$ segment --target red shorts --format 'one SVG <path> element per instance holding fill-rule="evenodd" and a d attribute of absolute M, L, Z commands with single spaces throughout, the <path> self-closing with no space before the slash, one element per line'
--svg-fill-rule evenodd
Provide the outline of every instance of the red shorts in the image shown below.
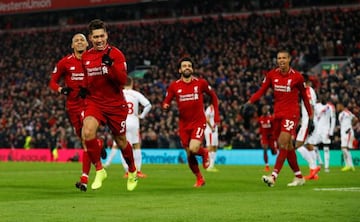
<path fill-rule="evenodd" d="M 81 105 L 77 106 L 67 106 L 67 114 L 70 121 L 73 127 L 76 134 L 80 139 L 81 137 L 81 132 L 83 121 L 84 109 L 84 105 Z"/>
<path fill-rule="evenodd" d="M 116 106 L 112 106 L 106 105 L 106 106 L 95 103 L 91 101 L 87 100 L 86 103 L 86 107 L 84 115 L 84 119 L 88 116 L 92 116 L 96 118 L 100 125 L 101 124 L 105 124 L 109 127 L 112 132 L 113 136 L 125 135 L 126 131 L 126 120 L 128 112 L 128 107 L 126 101 L 125 102 L 121 104 Z"/>
<path fill-rule="evenodd" d="M 272 134 L 261 134 L 261 144 L 264 145 L 270 145 L 272 143 L 273 139 L 273 138 Z"/>
<path fill-rule="evenodd" d="M 273 128 L 273 133 L 274 139 L 278 140 L 277 139 L 279 136 L 281 131 L 282 132 L 287 132 L 291 134 L 295 139 L 296 135 L 296 128 L 298 124 L 299 120 L 299 118 L 276 118 L 274 119 Z"/>
<path fill-rule="evenodd" d="M 204 139 L 205 124 L 200 124 L 191 128 L 183 129 L 180 128 L 179 130 L 179 134 L 182 145 L 184 148 L 188 148 L 191 139 L 195 139 L 201 141 L 205 140 Z"/>

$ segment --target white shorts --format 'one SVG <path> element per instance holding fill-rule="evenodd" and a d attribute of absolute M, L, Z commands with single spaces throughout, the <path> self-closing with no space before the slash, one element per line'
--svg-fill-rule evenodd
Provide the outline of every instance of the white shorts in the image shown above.
<path fill-rule="evenodd" d="M 135 127 L 136 128 L 127 128 L 126 131 L 126 137 L 130 144 L 135 144 L 140 143 L 140 135 L 139 128 Z"/>
<path fill-rule="evenodd" d="M 307 136 L 307 126 L 303 127 L 305 126 L 303 125 L 302 124 L 297 135 L 296 136 L 296 141 L 304 142 Z"/>
<path fill-rule="evenodd" d="M 306 122 L 303 117 L 301 120 L 301 126 L 298 133 L 297 133 L 296 137 L 296 141 L 305 142 L 305 140 L 308 134 L 308 126 L 309 122 L 307 118 L 306 117 Z"/>
<path fill-rule="evenodd" d="M 316 145 L 321 143 L 326 144 L 330 144 L 331 142 L 331 141 L 328 134 L 325 132 L 320 133 L 318 132 L 314 132 L 313 134 L 309 136 L 307 142 L 313 145 Z"/>
<path fill-rule="evenodd" d="M 126 131 L 126 136 L 127 140 L 131 145 L 135 144 L 140 143 L 140 135 L 139 128 L 127 128 Z M 114 139 L 113 144 L 114 145 L 112 146 L 117 147 L 117 145 Z"/>
<path fill-rule="evenodd" d="M 346 147 L 351 149 L 353 148 L 354 136 L 354 131 L 352 130 L 351 129 L 349 133 L 341 132 L 341 147 Z"/>
<path fill-rule="evenodd" d="M 213 132 L 210 130 L 205 129 L 205 136 L 206 146 L 218 146 L 218 130 L 216 130 Z"/>

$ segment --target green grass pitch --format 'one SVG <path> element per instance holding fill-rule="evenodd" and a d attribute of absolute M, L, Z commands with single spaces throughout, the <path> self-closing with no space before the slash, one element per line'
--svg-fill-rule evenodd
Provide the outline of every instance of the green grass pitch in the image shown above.
<path fill-rule="evenodd" d="M 341 172 L 339 167 L 331 169 L 330 173 L 319 172 L 319 181 L 309 181 L 304 186 L 290 188 L 285 185 L 292 180 L 293 176 L 288 166 L 285 165 L 275 186 L 271 188 L 267 187 L 261 180 L 263 166 L 229 166 L 219 165 L 220 173 L 203 172 L 206 179 L 206 186 L 197 189 L 192 187 L 196 180 L 186 165 L 143 165 L 142 169 L 149 177 L 140 180 L 137 189 L 132 192 L 126 191 L 126 179 L 122 178 L 123 170 L 121 165 L 111 165 L 107 171 L 108 177 L 100 190 L 94 191 L 90 189 L 86 192 L 81 192 L 75 188 L 74 184 L 80 175 L 81 165 L 77 163 L 42 163 L 20 162 L 0 162 L 0 222 L 44 221 L 53 222 L 114 222 L 122 221 L 130 222 L 134 221 L 143 222 L 186 222 L 269 221 L 309 221 L 313 222 L 322 221 L 334 221 L 338 222 L 351 221 L 360 221 L 360 169 L 354 172 Z M 302 170 L 304 174 L 308 174 L 308 169 L 303 165 Z M 94 176 L 92 168 L 90 184 Z"/>

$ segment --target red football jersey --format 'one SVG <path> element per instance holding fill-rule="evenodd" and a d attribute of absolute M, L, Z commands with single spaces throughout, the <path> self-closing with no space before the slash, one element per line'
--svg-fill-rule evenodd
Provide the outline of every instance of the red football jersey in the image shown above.
<path fill-rule="evenodd" d="M 204 109 L 204 105 L 203 92 L 211 96 L 212 102 L 214 106 L 215 112 L 215 122 L 219 122 L 218 101 L 217 97 L 215 93 L 211 88 L 206 80 L 201 78 L 192 77 L 191 82 L 187 83 L 180 79 L 171 83 L 168 88 L 166 96 L 164 100 L 163 105 L 170 104 L 170 103 L 174 96 L 178 105 L 179 115 L 179 127 L 183 129 L 191 128 L 200 124 L 206 124 L 206 119 Z"/>
<path fill-rule="evenodd" d="M 259 127 L 259 133 L 263 135 L 268 135 L 272 134 L 272 124 L 274 117 L 271 115 L 260 115 L 262 116 L 258 117 Z"/>
<path fill-rule="evenodd" d="M 69 118 L 71 123 L 75 129 L 76 134 L 81 138 L 82 118 L 81 112 L 82 113 L 85 105 L 84 103 L 84 99 L 78 97 L 79 87 L 83 84 L 84 76 L 82 61 L 73 54 L 64 57 L 58 62 L 52 73 L 51 78 L 49 83 L 49 87 L 53 90 L 57 92 L 60 87 L 58 83 L 62 77 L 66 86 L 73 89 L 66 98 L 66 106 Z"/>
<path fill-rule="evenodd" d="M 59 88 L 60 87 L 58 83 L 61 78 L 64 78 L 64 82 L 66 86 L 73 89 L 67 97 L 67 106 L 76 106 L 81 105 L 83 99 L 82 99 L 77 96 L 79 91 L 79 86 L 81 86 L 84 78 L 84 73 L 81 60 L 76 58 L 74 54 L 72 54 L 64 57 L 58 62 L 52 73 L 51 78 L 49 83 L 49 87 L 57 93 Z"/>
<path fill-rule="evenodd" d="M 101 105 L 110 106 L 117 106 L 122 104 L 126 102 L 122 91 L 123 87 L 126 82 L 127 77 L 127 73 L 126 60 L 124 54 L 120 50 L 115 47 L 111 46 L 107 46 L 104 50 L 100 51 L 93 49 L 93 48 L 83 53 L 82 57 L 85 74 L 84 86 L 88 89 L 89 93 L 90 94 L 86 96 L 86 100 L 90 100 L 101 106 Z M 102 63 L 102 56 L 107 53 L 113 60 L 112 66 L 107 66 Z"/>
<path fill-rule="evenodd" d="M 276 68 L 267 73 L 266 77 L 263 81 L 261 88 L 249 99 L 251 103 L 255 102 L 260 99 L 261 96 L 265 94 L 268 88 L 272 87 L 274 94 L 274 114 L 275 118 L 300 118 L 300 114 L 299 95 L 300 94 L 304 102 L 306 108 L 309 114 L 309 116 L 312 115 L 312 110 L 305 89 L 303 76 L 297 71 L 291 68 L 286 75 L 281 74 L 279 68 Z"/>

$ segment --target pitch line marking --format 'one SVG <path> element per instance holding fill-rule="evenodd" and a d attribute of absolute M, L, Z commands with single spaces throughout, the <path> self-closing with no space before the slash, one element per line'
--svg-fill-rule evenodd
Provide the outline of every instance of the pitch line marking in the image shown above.
<path fill-rule="evenodd" d="M 334 191 L 349 192 L 360 192 L 360 187 L 344 187 L 342 188 L 314 188 L 315 191 Z"/>

